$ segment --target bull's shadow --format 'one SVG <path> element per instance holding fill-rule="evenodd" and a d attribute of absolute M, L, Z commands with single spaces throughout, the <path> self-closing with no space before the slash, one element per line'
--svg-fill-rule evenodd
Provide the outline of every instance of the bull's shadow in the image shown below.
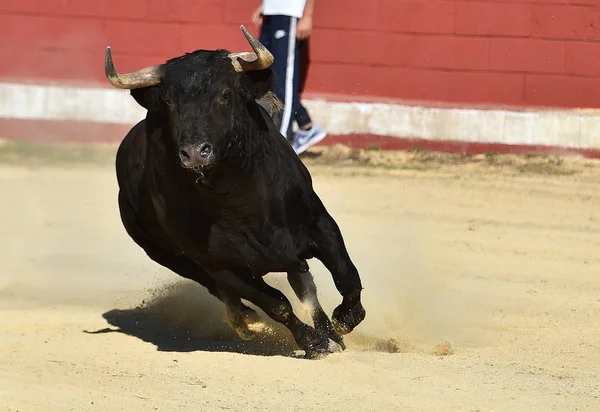
<path fill-rule="evenodd" d="M 183 281 L 169 285 L 153 292 L 152 296 L 137 307 L 130 309 L 113 309 L 102 315 L 107 322 L 114 327 L 93 331 L 83 331 L 90 334 L 122 333 L 155 345 L 158 351 L 173 352 L 189 352 L 196 351 L 241 353 L 250 355 L 298 357 L 297 348 L 289 331 L 259 312 L 264 323 L 264 329 L 258 331 L 251 341 L 242 341 L 227 323 L 224 305 L 212 296 L 202 287 L 192 282 Z"/>

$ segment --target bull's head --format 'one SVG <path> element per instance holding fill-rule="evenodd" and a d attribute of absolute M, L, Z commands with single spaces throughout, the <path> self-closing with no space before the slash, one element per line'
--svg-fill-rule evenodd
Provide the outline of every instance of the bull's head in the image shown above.
<path fill-rule="evenodd" d="M 167 147 L 177 157 L 184 168 L 199 170 L 213 165 L 229 151 L 236 142 L 231 140 L 243 138 L 238 131 L 248 129 L 247 121 L 252 117 L 246 115 L 256 100 L 264 96 L 271 88 L 274 82 L 274 75 L 269 68 L 274 60 L 272 55 L 242 24 L 241 29 L 254 52 L 229 53 L 225 50 L 198 50 L 170 60 L 165 63 L 124 74 L 118 74 L 113 64 L 110 45 L 106 50 L 105 71 L 107 78 L 114 87 L 130 90 L 135 100 L 157 119 L 162 119 L 160 125 L 169 129 Z"/>

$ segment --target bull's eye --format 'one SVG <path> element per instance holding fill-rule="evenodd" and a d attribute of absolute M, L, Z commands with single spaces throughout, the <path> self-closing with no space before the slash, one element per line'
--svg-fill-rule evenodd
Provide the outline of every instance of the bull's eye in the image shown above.
<path fill-rule="evenodd" d="M 219 99 L 220 103 L 221 103 L 225 104 L 229 102 L 231 97 L 231 89 L 227 88 L 222 91 L 222 92 Z"/>

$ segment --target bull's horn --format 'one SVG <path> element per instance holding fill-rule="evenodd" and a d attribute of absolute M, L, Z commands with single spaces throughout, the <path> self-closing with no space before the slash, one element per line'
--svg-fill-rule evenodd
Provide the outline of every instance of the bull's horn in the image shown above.
<path fill-rule="evenodd" d="M 144 68 L 135 72 L 120 74 L 116 71 L 112 60 L 111 47 L 107 46 L 105 58 L 105 75 L 114 87 L 124 89 L 136 89 L 155 85 L 160 82 L 163 70 L 162 65 L 158 65 Z"/>
<path fill-rule="evenodd" d="M 231 53 L 229 56 L 236 72 L 241 72 L 266 69 L 273 64 L 274 58 L 272 54 L 246 29 L 244 25 L 239 26 L 254 52 L 249 52 Z"/>

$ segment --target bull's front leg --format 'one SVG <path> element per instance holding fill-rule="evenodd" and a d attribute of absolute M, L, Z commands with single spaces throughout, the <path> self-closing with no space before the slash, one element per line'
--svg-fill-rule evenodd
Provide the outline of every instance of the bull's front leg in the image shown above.
<path fill-rule="evenodd" d="M 310 270 L 305 272 L 288 272 L 288 281 L 295 293 L 302 303 L 307 305 L 316 330 L 327 336 L 339 345 L 342 349 L 346 348 L 342 337 L 335 332 L 331 321 L 323 309 L 318 299 L 317 288 Z"/>
<path fill-rule="evenodd" d="M 336 332 L 340 335 L 348 334 L 364 320 L 366 312 L 361 302 L 362 284 L 358 271 L 349 256 L 340 230 L 337 224 L 321 204 L 321 209 L 313 227 L 311 231 L 312 247 L 312 252 L 325 266 L 331 273 L 336 287 L 343 298 L 342 303 L 333 311 L 332 320 Z"/>
<path fill-rule="evenodd" d="M 322 334 L 310 326 L 304 323 L 296 316 L 290 303 L 283 293 L 267 284 L 262 278 L 254 278 L 250 273 L 241 270 L 236 273 L 232 271 L 222 270 L 212 274 L 219 282 L 235 291 L 241 298 L 249 301 L 258 307 L 274 320 L 285 325 L 292 334 L 299 347 L 305 351 L 307 358 L 319 358 L 329 353 L 340 350 L 336 345 L 330 345 L 328 337 Z"/>

